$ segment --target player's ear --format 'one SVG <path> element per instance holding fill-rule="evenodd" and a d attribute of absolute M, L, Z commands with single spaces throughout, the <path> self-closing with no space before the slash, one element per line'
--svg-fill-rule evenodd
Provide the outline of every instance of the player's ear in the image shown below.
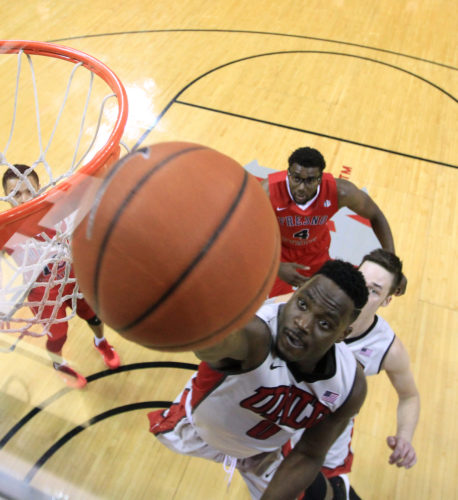
<path fill-rule="evenodd" d="M 393 296 L 392 295 L 388 295 L 381 304 L 382 307 L 384 307 L 388 306 L 391 301 Z"/>
<path fill-rule="evenodd" d="M 337 338 L 336 343 L 338 342 L 342 342 L 352 331 L 353 330 L 351 326 L 348 326 L 341 335 Z"/>

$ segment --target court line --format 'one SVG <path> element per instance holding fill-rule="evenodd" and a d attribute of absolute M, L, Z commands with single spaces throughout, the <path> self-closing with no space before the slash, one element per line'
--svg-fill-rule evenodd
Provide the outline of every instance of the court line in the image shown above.
<path fill-rule="evenodd" d="M 83 424 L 76 426 L 59 439 L 42 455 L 25 476 L 24 482 L 29 483 L 44 464 L 61 448 L 74 437 L 89 427 L 110 417 L 120 414 L 141 409 L 162 408 L 167 408 L 173 403 L 170 401 L 147 401 L 145 402 L 134 403 L 114 408 L 97 415 L 91 418 Z"/>
<path fill-rule="evenodd" d="M 165 362 L 145 362 L 123 365 L 113 370 L 104 370 L 91 375 L 87 377 L 88 384 L 94 381 L 108 376 L 127 371 L 131 371 L 139 369 L 154 368 L 175 368 L 195 371 L 198 367 L 198 365 L 190 363 L 172 362 L 163 361 Z M 44 409 L 64 395 L 73 390 L 73 389 L 66 387 L 56 393 L 31 410 L 14 425 L 3 437 L 0 441 L 0 450 L 31 420 Z"/>
<path fill-rule="evenodd" d="M 221 114 L 269 125 L 290 130 L 306 133 L 308 134 L 331 139 L 341 142 L 347 143 L 396 155 L 414 159 L 426 162 L 453 168 L 458 168 L 458 165 L 451 164 L 417 156 L 388 149 L 359 142 L 341 138 L 334 136 L 309 130 L 260 119 L 234 113 L 191 103 L 183 101 L 177 100 L 176 103 Z"/>
<path fill-rule="evenodd" d="M 244 34 L 267 35 L 277 37 L 293 38 L 333 43 L 366 49 L 403 57 L 439 66 L 453 70 L 458 70 L 458 68 L 454 66 L 419 57 L 390 50 L 356 43 L 310 36 L 275 32 L 248 30 L 214 29 L 192 29 L 194 28 L 182 29 L 178 28 L 174 29 L 140 30 L 83 35 L 47 40 L 51 43 L 55 43 L 70 40 L 104 37 L 110 36 L 129 35 L 159 33 L 175 33 L 179 32 L 212 33 L 225 33 Z"/>
<path fill-rule="evenodd" d="M 393 69 L 398 70 L 419 79 L 442 93 L 458 104 L 458 99 L 434 83 L 406 69 L 387 63 L 370 58 L 346 53 L 323 51 L 293 50 L 295 51 L 280 51 L 257 54 L 233 60 L 213 68 L 195 78 L 187 84 L 173 97 L 156 117 L 154 121 L 145 131 L 137 141 L 132 150 L 137 149 L 155 128 L 163 117 L 174 103 L 186 104 L 192 105 L 183 101 L 179 101 L 179 97 L 189 88 L 200 80 L 213 73 L 219 70 L 232 65 L 249 60 L 268 56 L 298 54 L 321 54 L 351 57 L 387 66 Z M 335 136 L 327 135 L 319 132 L 309 131 L 294 127 L 248 117 L 227 112 L 226 114 L 267 124 L 324 137 L 330 138 L 341 142 L 345 142 L 390 153 L 452 168 L 458 168 L 458 166 L 444 162 L 419 157 L 406 153 L 398 152 L 388 149 L 366 144 Z M 202 106 L 202 109 L 206 109 L 217 112 L 224 113 L 223 111 L 215 110 L 211 108 L 206 108 Z"/>

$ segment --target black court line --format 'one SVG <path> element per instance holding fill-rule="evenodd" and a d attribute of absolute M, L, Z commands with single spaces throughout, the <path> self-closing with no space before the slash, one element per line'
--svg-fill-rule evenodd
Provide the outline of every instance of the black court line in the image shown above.
<path fill-rule="evenodd" d="M 346 143 L 357 145 L 365 148 L 372 149 L 400 156 L 440 165 L 453 168 L 458 168 L 458 165 L 455 165 L 443 162 L 421 157 L 376 146 L 359 142 L 309 130 L 273 122 L 230 112 L 183 101 L 177 100 L 176 103 L 208 111 L 243 119 L 281 128 L 306 133 L 308 134 L 331 139 Z"/>
<path fill-rule="evenodd" d="M 197 82 L 209 75 L 222 69 L 235 64 L 258 58 L 280 55 L 301 54 L 321 54 L 351 57 L 378 64 L 403 72 L 426 83 L 442 93 L 456 103 L 458 103 L 458 99 L 434 83 L 412 72 L 397 66 L 370 58 L 347 53 L 324 51 L 293 50 L 295 51 L 280 51 L 257 54 L 233 60 L 213 68 L 198 76 L 188 83 L 173 97 L 156 117 L 154 121 L 145 131 L 131 150 L 137 149 L 155 128 L 163 117 L 175 102 L 176 103 L 191 105 L 212 111 L 224 113 L 232 116 L 255 121 L 271 125 L 333 139 L 342 142 L 346 142 L 360 146 L 375 149 L 389 153 L 398 155 L 452 168 L 458 168 L 458 166 L 441 161 L 423 158 L 401 152 L 397 152 L 392 150 L 347 139 L 322 133 L 302 129 L 269 121 L 258 120 L 254 118 L 204 107 L 204 106 L 195 105 L 179 100 L 180 96 Z"/>
<path fill-rule="evenodd" d="M 215 29 L 211 28 L 205 29 L 196 29 L 190 28 L 184 29 L 178 28 L 172 29 L 163 29 L 139 30 L 93 34 L 80 35 L 69 37 L 48 40 L 49 43 L 55 43 L 73 40 L 115 36 L 161 33 L 184 33 L 188 32 L 197 33 L 220 33 L 243 34 L 252 34 L 257 35 L 300 39 L 332 43 L 371 50 L 393 55 L 399 56 L 419 61 L 439 66 L 453 70 L 458 70 L 458 68 L 454 66 L 415 56 L 395 51 L 346 41 L 302 35 L 274 32 L 247 30 L 225 29 Z"/>
<path fill-rule="evenodd" d="M 135 403 L 114 408 L 93 417 L 84 423 L 73 428 L 58 440 L 43 454 L 28 472 L 24 479 L 25 483 L 29 483 L 44 464 L 61 448 L 73 438 L 89 427 L 97 423 L 113 416 L 131 411 L 135 411 L 140 409 L 167 408 L 173 403 L 170 401 L 148 401 L 146 402 Z"/>
<path fill-rule="evenodd" d="M 113 370 L 105 370 L 91 375 L 87 377 L 88 384 L 96 380 L 119 373 L 141 369 L 156 368 L 175 368 L 195 371 L 198 367 L 198 365 L 190 363 L 172 362 L 163 361 L 165 362 L 146 362 L 123 365 Z M 31 410 L 14 425 L 3 437 L 0 441 L 0 450 L 29 422 L 38 414 L 50 405 L 69 392 L 78 389 L 73 389 L 66 387 L 45 400 L 39 405 L 35 407 Z"/>

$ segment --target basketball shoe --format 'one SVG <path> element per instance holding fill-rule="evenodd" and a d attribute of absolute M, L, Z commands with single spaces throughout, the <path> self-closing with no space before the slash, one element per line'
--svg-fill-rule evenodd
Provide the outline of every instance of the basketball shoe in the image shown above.
<path fill-rule="evenodd" d="M 86 378 L 74 370 L 69 366 L 65 364 L 58 365 L 57 363 L 53 363 L 53 367 L 68 386 L 73 388 L 80 389 L 86 386 L 87 382 Z"/>
<path fill-rule="evenodd" d="M 119 356 L 113 347 L 108 343 L 106 339 L 105 339 L 97 346 L 94 339 L 94 346 L 99 352 L 102 355 L 104 362 L 109 369 L 114 369 L 120 366 L 120 360 Z"/>

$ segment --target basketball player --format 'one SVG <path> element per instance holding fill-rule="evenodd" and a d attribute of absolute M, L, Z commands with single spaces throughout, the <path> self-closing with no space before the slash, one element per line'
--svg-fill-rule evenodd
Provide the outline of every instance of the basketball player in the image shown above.
<path fill-rule="evenodd" d="M 361 273 L 348 263 L 336 260 L 327 262 L 317 274 L 296 291 L 287 303 L 263 305 L 245 327 L 233 333 L 215 346 L 195 352 L 202 361 L 197 372 L 169 409 L 150 412 L 150 431 L 170 449 L 179 453 L 231 464 L 232 471 L 237 468 L 246 482 L 253 499 L 294 499 L 306 487 L 308 498 L 325 499 L 326 483 L 320 471 L 327 450 L 362 405 L 366 391 L 365 377 L 351 352 L 342 341 L 351 331 L 350 326 L 366 303 L 368 293 Z M 283 459 L 285 446 L 298 431 L 301 437 L 289 455 Z"/>
<path fill-rule="evenodd" d="M 418 420 L 420 409 L 420 398 L 410 366 L 408 354 L 400 339 L 394 333 L 386 321 L 375 313 L 378 309 L 389 304 L 402 278 L 402 264 L 399 258 L 392 253 L 382 249 L 377 249 L 364 256 L 359 268 L 364 277 L 369 293 L 369 298 L 357 319 L 351 326 L 352 330 L 344 341 L 364 369 L 365 375 L 376 375 L 384 369 L 398 395 L 397 424 L 396 435 L 387 437 L 387 444 L 393 450 L 389 458 L 389 463 L 400 467 L 411 468 L 416 462 L 416 453 L 411 443 Z M 322 470 L 325 476 L 329 478 L 335 491 L 335 500 L 359 498 L 350 486 L 347 475 L 351 470 L 353 459 L 351 444 L 354 423 L 352 418 L 345 430 L 328 451 Z M 286 297 L 277 297 L 281 301 Z"/>
<path fill-rule="evenodd" d="M 389 458 L 389 463 L 400 467 L 411 468 L 417 462 L 415 450 L 411 443 L 418 420 L 420 409 L 420 398 L 410 366 L 408 352 L 385 320 L 376 314 L 377 309 L 389 304 L 402 278 L 402 264 L 398 257 L 391 253 L 382 249 L 377 249 L 365 256 L 359 268 L 365 279 L 369 293 L 368 301 L 358 318 L 352 325 L 352 332 L 346 337 L 345 342 L 363 367 L 366 375 L 375 375 L 384 369 L 397 393 L 398 399 L 396 434 L 387 438 L 387 444 L 393 450 Z M 350 472 L 353 456 L 350 445 L 353 428 L 353 420 L 329 451 L 322 470 L 327 477 L 332 478 L 334 488 L 341 491 L 345 488 L 347 496 L 335 497 L 337 498 L 349 498 L 349 483 L 346 474 Z"/>
<path fill-rule="evenodd" d="M 67 362 L 62 356 L 62 349 L 67 337 L 68 322 L 63 322 L 53 322 L 49 328 L 46 348 L 55 369 L 68 386 L 75 388 L 83 388 L 87 383 L 86 378 L 70 367 Z M 13 206 L 21 205 L 35 196 L 40 187 L 38 174 L 28 166 L 21 164 L 13 165 L 20 174 L 26 174 L 27 181 L 19 176 L 12 168 L 6 170 L 2 179 L 3 188 L 6 196 L 12 195 L 9 203 Z M 86 320 L 94 335 L 94 346 L 101 355 L 107 367 L 111 369 L 117 368 L 121 363 L 117 353 L 104 336 L 103 324 L 84 299 L 77 299 L 76 312 L 78 316 Z M 48 301 L 55 302 L 59 296 L 60 284 L 54 286 L 47 292 L 47 284 L 51 277 L 53 269 L 47 265 L 38 277 L 35 285 L 29 293 L 28 301 L 37 304 L 30 307 L 35 316 L 40 315 L 38 319 L 45 320 L 51 317 L 54 309 L 54 305 L 45 306 L 40 314 L 40 308 L 38 304 L 44 300 L 46 293 Z M 66 307 L 71 307 L 71 298 L 60 304 L 57 312 L 56 319 L 66 318 Z M 74 282 L 66 284 L 62 296 L 71 297 L 75 286 Z M 65 275 L 65 262 L 56 264 L 58 267 L 56 277 L 61 280 Z M 13 256 L 17 255 L 18 248 L 5 250 Z M 56 233 L 51 230 L 45 230 L 51 238 Z M 35 239 L 44 241 L 42 235 L 37 235 Z M 74 278 L 73 270 L 70 270 L 70 277 Z"/>
<path fill-rule="evenodd" d="M 323 173 L 326 165 L 323 156 L 318 150 L 308 147 L 302 147 L 293 152 L 289 158 L 287 171 L 272 173 L 261 183 L 270 199 L 279 224 L 282 240 L 282 249 L 281 262 L 277 279 L 270 293 L 271 297 L 291 292 L 293 287 L 299 286 L 312 275 L 329 259 L 330 234 L 327 222 L 341 207 L 347 207 L 363 217 L 370 220 L 374 232 L 383 248 L 394 252 L 394 244 L 392 234 L 386 218 L 374 201 L 363 191 L 347 180 L 334 178 L 331 174 Z M 404 293 L 405 285 L 404 280 L 398 293 Z"/>

